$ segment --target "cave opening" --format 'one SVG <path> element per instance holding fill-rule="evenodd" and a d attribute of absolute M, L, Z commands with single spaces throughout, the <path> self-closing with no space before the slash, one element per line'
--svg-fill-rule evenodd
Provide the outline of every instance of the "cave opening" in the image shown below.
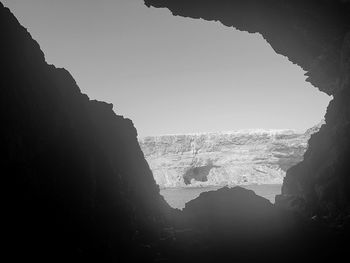
<path fill-rule="evenodd" d="M 197 195 L 203 189 L 216 189 L 224 185 L 275 185 L 273 191 L 279 191 L 286 169 L 301 161 L 309 136 L 318 129 L 329 101 L 330 97 L 313 88 L 306 81 L 305 71 L 282 55 L 278 55 L 260 34 L 243 32 L 218 23 L 172 16 L 168 10 L 145 7 L 142 0 L 134 1 L 123 0 L 118 2 L 88 3 L 85 10 L 95 10 L 93 20 L 90 12 L 80 12 L 81 5 L 58 3 L 55 9 L 48 3 L 42 3 L 41 7 L 51 19 L 35 15 L 35 6 L 31 0 L 20 4 L 12 1 L 4 1 L 39 42 L 46 55 L 47 62 L 66 67 L 74 75 L 79 85 L 90 97 L 114 103 L 116 114 L 121 114 L 133 120 L 138 132 L 141 147 L 157 182 L 163 192 L 192 191 Z M 56 28 L 55 32 L 47 28 Z"/>
<path fill-rule="evenodd" d="M 58 262 L 68 258 L 78 261 L 184 262 L 196 260 L 202 262 L 269 262 L 282 259 L 287 262 L 295 262 L 301 259 L 311 262 L 346 258 L 350 218 L 350 187 L 348 159 L 350 155 L 350 88 L 350 2 L 346 0 L 322 1 L 261 1 L 257 0 L 229 1 L 225 0 L 201 1 L 145 0 L 146 4 L 169 8 L 174 15 L 220 21 L 226 25 L 250 32 L 260 32 L 277 53 L 283 55 L 307 71 L 307 80 L 320 90 L 334 97 L 328 106 L 324 125 L 307 129 L 301 134 L 291 130 L 279 130 L 267 128 L 223 131 L 219 125 L 215 131 L 200 130 L 196 133 L 181 132 L 165 136 L 149 136 L 138 143 L 136 130 L 131 120 L 114 113 L 112 104 L 90 99 L 82 92 L 74 79 L 67 70 L 48 64 L 40 46 L 0 0 L 1 49 L 3 126 L 2 169 L 10 190 L 6 203 L 5 221 L 8 229 L 6 251 L 13 258 L 46 262 L 48 258 Z M 97 46 L 101 56 L 110 57 L 107 41 L 100 41 L 105 33 L 110 36 L 108 27 L 100 27 L 96 21 L 113 21 L 103 9 L 89 8 L 90 1 L 66 1 L 69 11 L 63 15 L 60 9 L 61 1 L 54 1 L 55 13 L 45 11 L 47 0 L 23 1 L 32 5 L 32 16 L 40 22 L 40 16 L 47 16 L 44 20 L 51 30 L 59 32 L 62 25 L 75 37 L 87 29 L 95 38 L 95 42 L 85 35 L 83 42 L 76 41 L 80 54 L 86 57 L 90 45 Z M 210 191 L 187 203 L 183 211 L 171 208 L 160 194 L 157 185 L 175 185 L 166 189 L 177 191 L 184 200 L 187 191 L 201 191 L 204 187 L 228 185 L 228 181 L 243 185 L 253 181 L 281 179 L 286 170 L 281 194 L 276 197 L 276 205 L 242 187 L 223 187 L 215 191 Z M 219 116 L 206 111 L 205 95 L 211 90 L 202 85 L 195 98 L 182 92 L 188 114 L 201 114 L 210 125 Z M 243 86 L 233 86 L 221 93 L 221 79 L 217 79 L 215 89 L 223 98 L 230 97 L 232 105 L 237 106 L 236 94 Z M 295 102 L 291 95 L 286 93 L 282 100 L 284 105 L 302 120 L 305 116 L 296 112 L 299 106 L 289 109 L 288 100 Z M 251 93 L 250 100 L 256 95 L 269 106 L 267 87 L 262 87 L 267 93 Z M 281 107 L 267 116 L 277 121 L 281 115 L 289 120 Z M 248 119 L 245 109 L 228 113 L 239 124 L 237 113 Z M 68 17 L 70 12 L 76 17 L 89 10 L 89 21 L 81 17 L 73 21 Z M 300 157 L 306 137 L 311 135 L 308 148 L 300 163 Z M 176 174 L 180 180 L 173 180 L 170 165 L 175 163 L 180 172 Z M 105 68 L 95 60 L 96 72 L 110 69 L 107 58 Z M 289 81 L 281 74 L 274 74 L 275 79 L 283 78 L 282 89 Z M 251 79 L 259 76 L 253 67 L 248 67 Z M 164 177 L 152 164 L 166 168 Z M 257 115 L 267 109 L 259 107 L 251 111 Z M 210 104 L 219 109 L 224 103 L 216 104 L 214 96 Z M 181 99 L 178 103 L 178 116 L 181 122 Z M 53 28 L 51 23 L 56 20 L 63 24 Z M 148 96 L 140 96 L 152 106 Z M 130 35 L 123 33 L 119 37 L 128 39 Z M 143 75 L 136 71 L 128 77 Z M 213 35 L 206 31 L 209 43 Z M 93 32 L 93 26 L 97 27 L 100 35 Z M 71 32 L 76 28 L 85 28 L 79 32 Z M 155 70 L 157 79 L 163 72 Z M 190 125 L 198 123 L 192 116 Z M 102 1 L 102 7 L 113 8 Z M 200 62 L 208 65 L 204 56 Z M 145 142 L 151 145 L 142 150 Z M 87 81 L 78 77 L 77 82 Z M 100 20 L 98 13 L 105 15 Z"/>
<path fill-rule="evenodd" d="M 218 168 L 220 167 L 212 164 L 214 163 L 210 162 L 207 165 L 203 166 L 197 166 L 188 168 L 185 172 L 183 176 L 183 178 L 185 185 L 190 185 L 194 182 L 192 181 L 203 182 L 207 182 L 208 180 L 208 176 L 212 168 Z"/>

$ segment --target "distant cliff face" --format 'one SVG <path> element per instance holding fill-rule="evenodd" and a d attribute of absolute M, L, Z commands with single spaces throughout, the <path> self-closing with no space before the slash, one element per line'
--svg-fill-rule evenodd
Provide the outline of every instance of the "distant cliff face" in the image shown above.
<path fill-rule="evenodd" d="M 252 130 L 218 133 L 155 136 L 146 137 L 139 140 L 141 148 L 153 172 L 154 178 L 160 187 L 206 186 L 221 185 L 237 185 L 257 183 L 262 184 L 282 184 L 287 169 L 303 160 L 303 155 L 307 147 L 307 142 L 311 134 L 318 130 L 320 126 L 316 126 L 303 133 L 297 133 L 291 130 Z"/>

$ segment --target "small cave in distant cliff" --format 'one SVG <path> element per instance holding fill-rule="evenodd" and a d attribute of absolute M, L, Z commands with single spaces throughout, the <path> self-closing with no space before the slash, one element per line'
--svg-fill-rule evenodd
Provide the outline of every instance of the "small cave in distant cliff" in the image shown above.
<path fill-rule="evenodd" d="M 187 185 L 191 184 L 192 180 L 192 179 L 196 181 L 202 182 L 206 182 L 208 180 L 207 176 L 208 176 L 211 169 L 219 167 L 220 166 L 216 166 L 211 163 L 204 166 L 192 167 L 187 170 L 183 176 L 184 181 L 186 185 Z"/>

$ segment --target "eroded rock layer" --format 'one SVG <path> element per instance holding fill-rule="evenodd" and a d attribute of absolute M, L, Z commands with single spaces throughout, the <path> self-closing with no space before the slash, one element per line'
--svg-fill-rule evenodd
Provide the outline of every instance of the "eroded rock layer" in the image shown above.
<path fill-rule="evenodd" d="M 258 184 L 282 184 L 285 174 L 288 169 L 302 160 L 307 147 L 307 142 L 311 135 L 318 130 L 322 123 L 302 133 L 298 133 L 291 130 L 245 130 L 228 132 L 179 135 L 149 136 L 139 140 L 140 145 L 151 168 L 157 184 L 161 187 L 208 186 Z"/>

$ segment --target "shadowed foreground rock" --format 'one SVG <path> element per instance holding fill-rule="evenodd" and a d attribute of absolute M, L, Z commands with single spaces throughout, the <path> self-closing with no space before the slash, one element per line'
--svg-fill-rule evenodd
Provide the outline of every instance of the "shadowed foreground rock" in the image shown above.
<path fill-rule="evenodd" d="M 220 235 L 233 235 L 239 239 L 254 236 L 270 236 L 272 228 L 276 230 L 283 221 L 274 206 L 266 199 L 256 195 L 252 190 L 247 190 L 241 187 L 237 187 L 231 188 L 225 187 L 216 191 L 212 191 L 201 193 L 199 197 L 187 203 L 183 211 L 190 221 L 190 225 L 194 228 L 207 231 L 220 233 Z"/>
<path fill-rule="evenodd" d="M 0 76 L 1 94 L 0 98 L 1 112 L 1 155 L 0 162 L 2 178 L 8 180 L 8 184 L 2 183 L 6 193 L 4 218 L 6 222 L 3 227 L 10 232 L 4 238 L 12 262 L 35 261 L 51 262 L 56 261 L 63 262 L 114 261 L 126 258 L 131 261 L 141 258 L 150 261 L 154 256 L 149 254 L 148 243 L 158 239 L 160 230 L 164 224 L 164 219 L 170 208 L 159 194 L 159 190 L 137 142 L 137 133 L 131 121 L 115 114 L 111 104 L 90 100 L 86 95 L 82 94 L 72 76 L 65 70 L 47 64 L 38 44 L 7 9 L 0 2 Z"/>
<path fill-rule="evenodd" d="M 333 230 L 325 223 L 319 222 L 275 206 L 265 199 L 257 195 L 252 191 L 239 187 L 229 188 L 225 187 L 215 191 L 201 193 L 199 197 L 187 203 L 183 211 L 179 216 L 178 220 L 182 220 L 182 228 L 174 229 L 170 236 L 162 241 L 165 247 L 173 247 L 171 251 L 164 251 L 170 253 L 165 255 L 175 261 L 193 262 L 193 258 L 198 262 L 281 262 L 298 262 L 302 260 L 313 262 L 326 259 L 334 260 L 342 256 L 342 252 L 347 245 L 344 232 L 337 232 Z M 180 252 L 173 254 L 174 250 Z"/>

